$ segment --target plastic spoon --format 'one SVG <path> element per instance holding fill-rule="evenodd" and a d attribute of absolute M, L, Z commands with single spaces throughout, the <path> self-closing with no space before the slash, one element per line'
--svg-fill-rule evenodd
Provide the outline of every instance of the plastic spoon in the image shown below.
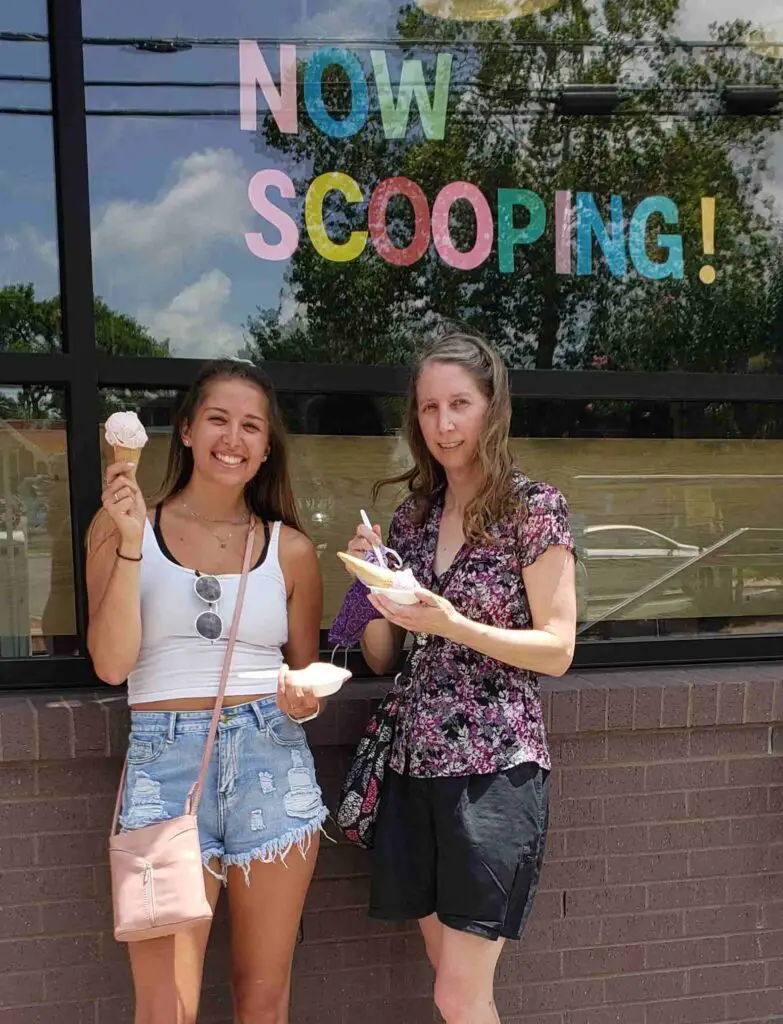
<path fill-rule="evenodd" d="M 387 568 L 387 564 L 385 556 L 380 545 L 373 543 L 373 550 L 380 564 L 383 568 Z M 365 510 L 361 508 L 360 513 L 363 524 L 374 534 L 371 522 Z"/>

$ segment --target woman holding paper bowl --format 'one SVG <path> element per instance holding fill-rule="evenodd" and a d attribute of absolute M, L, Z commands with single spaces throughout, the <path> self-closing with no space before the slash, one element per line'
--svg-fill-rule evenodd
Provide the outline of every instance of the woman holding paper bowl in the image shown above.
<path fill-rule="evenodd" d="M 315 865 L 321 827 L 327 815 L 302 724 L 318 715 L 321 705 L 301 670 L 318 660 L 322 589 L 315 549 L 301 530 L 290 483 L 283 423 L 271 385 L 261 370 L 241 360 L 220 360 L 206 365 L 180 407 L 174 427 L 162 498 L 148 511 L 127 456 L 107 468 L 103 501 L 88 538 L 89 648 L 97 674 L 110 685 L 127 681 L 132 728 L 118 820 L 123 834 L 178 816 L 200 771 L 239 593 L 244 592 L 214 745 L 206 769 L 197 815 L 207 899 L 214 909 L 222 884 L 227 886 L 232 939 L 231 953 L 236 1019 L 243 1024 L 287 1022 L 292 957 L 305 897 Z M 136 1024 L 192 1024 L 196 1022 L 209 922 L 176 934 L 128 942 L 136 995 Z M 245 584 L 239 587 L 246 559 Z"/>
<path fill-rule="evenodd" d="M 386 919 L 418 919 L 435 973 L 435 1001 L 447 1024 L 499 1024 L 493 996 L 494 974 L 504 940 L 521 938 L 538 882 L 548 821 L 548 781 L 550 766 L 537 674 L 562 675 L 571 663 L 575 641 L 576 609 L 573 547 L 565 498 L 553 487 L 531 481 L 513 467 L 508 445 L 511 411 L 506 370 L 496 349 L 479 338 L 457 332 L 430 343 L 413 370 L 405 427 L 414 467 L 390 483 L 406 483 L 411 494 L 392 515 L 387 549 L 383 549 L 379 527 L 358 526 L 345 557 L 369 560 L 372 550 L 396 551 L 407 575 L 353 567 L 359 577 L 381 583 L 362 593 L 366 608 L 361 644 L 366 661 L 377 674 L 389 672 L 398 660 L 406 633 L 413 634 L 413 647 L 388 699 L 396 706 L 390 754 L 380 789 L 374 833 L 370 915 Z M 361 629 L 354 583 L 341 620 Z M 410 573 L 419 585 L 410 604 Z M 371 743 L 377 721 L 367 731 Z"/>

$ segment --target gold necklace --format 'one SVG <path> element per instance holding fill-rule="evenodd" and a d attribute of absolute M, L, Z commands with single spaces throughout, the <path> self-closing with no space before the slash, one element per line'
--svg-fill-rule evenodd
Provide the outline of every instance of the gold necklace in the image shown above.
<path fill-rule="evenodd" d="M 210 524 L 224 522 L 233 527 L 247 525 L 250 519 L 249 515 L 245 518 L 238 521 L 224 520 L 212 520 L 200 514 L 194 510 L 180 497 L 180 501 L 182 505 L 189 514 L 197 520 L 201 521 L 205 528 L 218 542 L 222 550 L 226 548 L 233 535 L 234 530 L 232 529 L 225 538 L 212 529 Z"/>

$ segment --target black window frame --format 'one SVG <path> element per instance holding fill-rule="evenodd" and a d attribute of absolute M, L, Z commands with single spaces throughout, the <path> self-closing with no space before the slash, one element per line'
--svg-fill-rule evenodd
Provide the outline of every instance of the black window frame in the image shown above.
<path fill-rule="evenodd" d="M 51 77 L 63 346 L 59 354 L 8 353 L 0 357 L 0 385 L 48 384 L 65 388 L 76 612 L 81 655 L 0 659 L 0 689 L 60 688 L 97 683 L 85 646 L 87 607 L 84 573 L 84 537 L 100 498 L 101 467 L 98 429 L 100 387 L 187 389 L 202 364 L 201 359 L 114 357 L 97 350 L 94 325 L 89 178 L 81 0 L 47 0 Z M 768 403 L 783 402 L 783 382 L 779 375 L 753 374 L 531 370 L 510 372 L 512 394 L 521 398 L 566 400 L 713 401 Z M 783 630 L 777 633 L 735 636 L 711 635 L 647 639 L 593 640 L 578 645 L 574 668 L 716 663 L 783 659 Z M 406 393 L 408 373 L 403 366 L 379 366 L 264 363 L 278 391 L 397 397 Z M 352 655 L 349 663 L 358 668 L 359 655 Z"/>

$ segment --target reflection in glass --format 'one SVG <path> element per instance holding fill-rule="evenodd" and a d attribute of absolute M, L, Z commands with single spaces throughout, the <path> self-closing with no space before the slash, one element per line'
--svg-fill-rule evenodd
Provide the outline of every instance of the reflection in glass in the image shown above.
<path fill-rule="evenodd" d="M 419 7 L 427 14 L 447 20 L 482 21 L 498 21 L 524 17 L 543 11 L 561 1 L 559 0 L 415 0 Z"/>
<path fill-rule="evenodd" d="M 780 631 L 783 627 L 783 530 L 778 513 L 783 504 L 783 474 L 773 470 L 783 463 L 783 411 L 770 407 L 742 405 L 544 402 L 514 400 L 512 449 L 517 463 L 531 478 L 548 480 L 564 492 L 569 502 L 579 555 L 577 576 L 581 641 L 635 636 Z M 408 468 L 407 448 L 399 433 L 404 403 L 401 399 L 282 393 L 280 399 L 291 436 L 292 477 L 305 528 L 318 551 L 325 590 L 324 628 L 328 627 L 343 599 L 347 580 L 336 555 L 354 531 L 362 507 L 384 526 L 403 494 L 385 490 L 376 509 L 369 504 L 373 481 Z M 136 407 L 151 438 L 137 473 L 145 495 L 154 495 L 164 475 L 175 394 L 104 396 L 104 407 Z"/>
<path fill-rule="evenodd" d="M 63 416 L 64 394 L 41 386 L 0 389 L 0 658 L 47 654 L 77 654 L 73 566 L 67 458 L 67 436 Z"/>

